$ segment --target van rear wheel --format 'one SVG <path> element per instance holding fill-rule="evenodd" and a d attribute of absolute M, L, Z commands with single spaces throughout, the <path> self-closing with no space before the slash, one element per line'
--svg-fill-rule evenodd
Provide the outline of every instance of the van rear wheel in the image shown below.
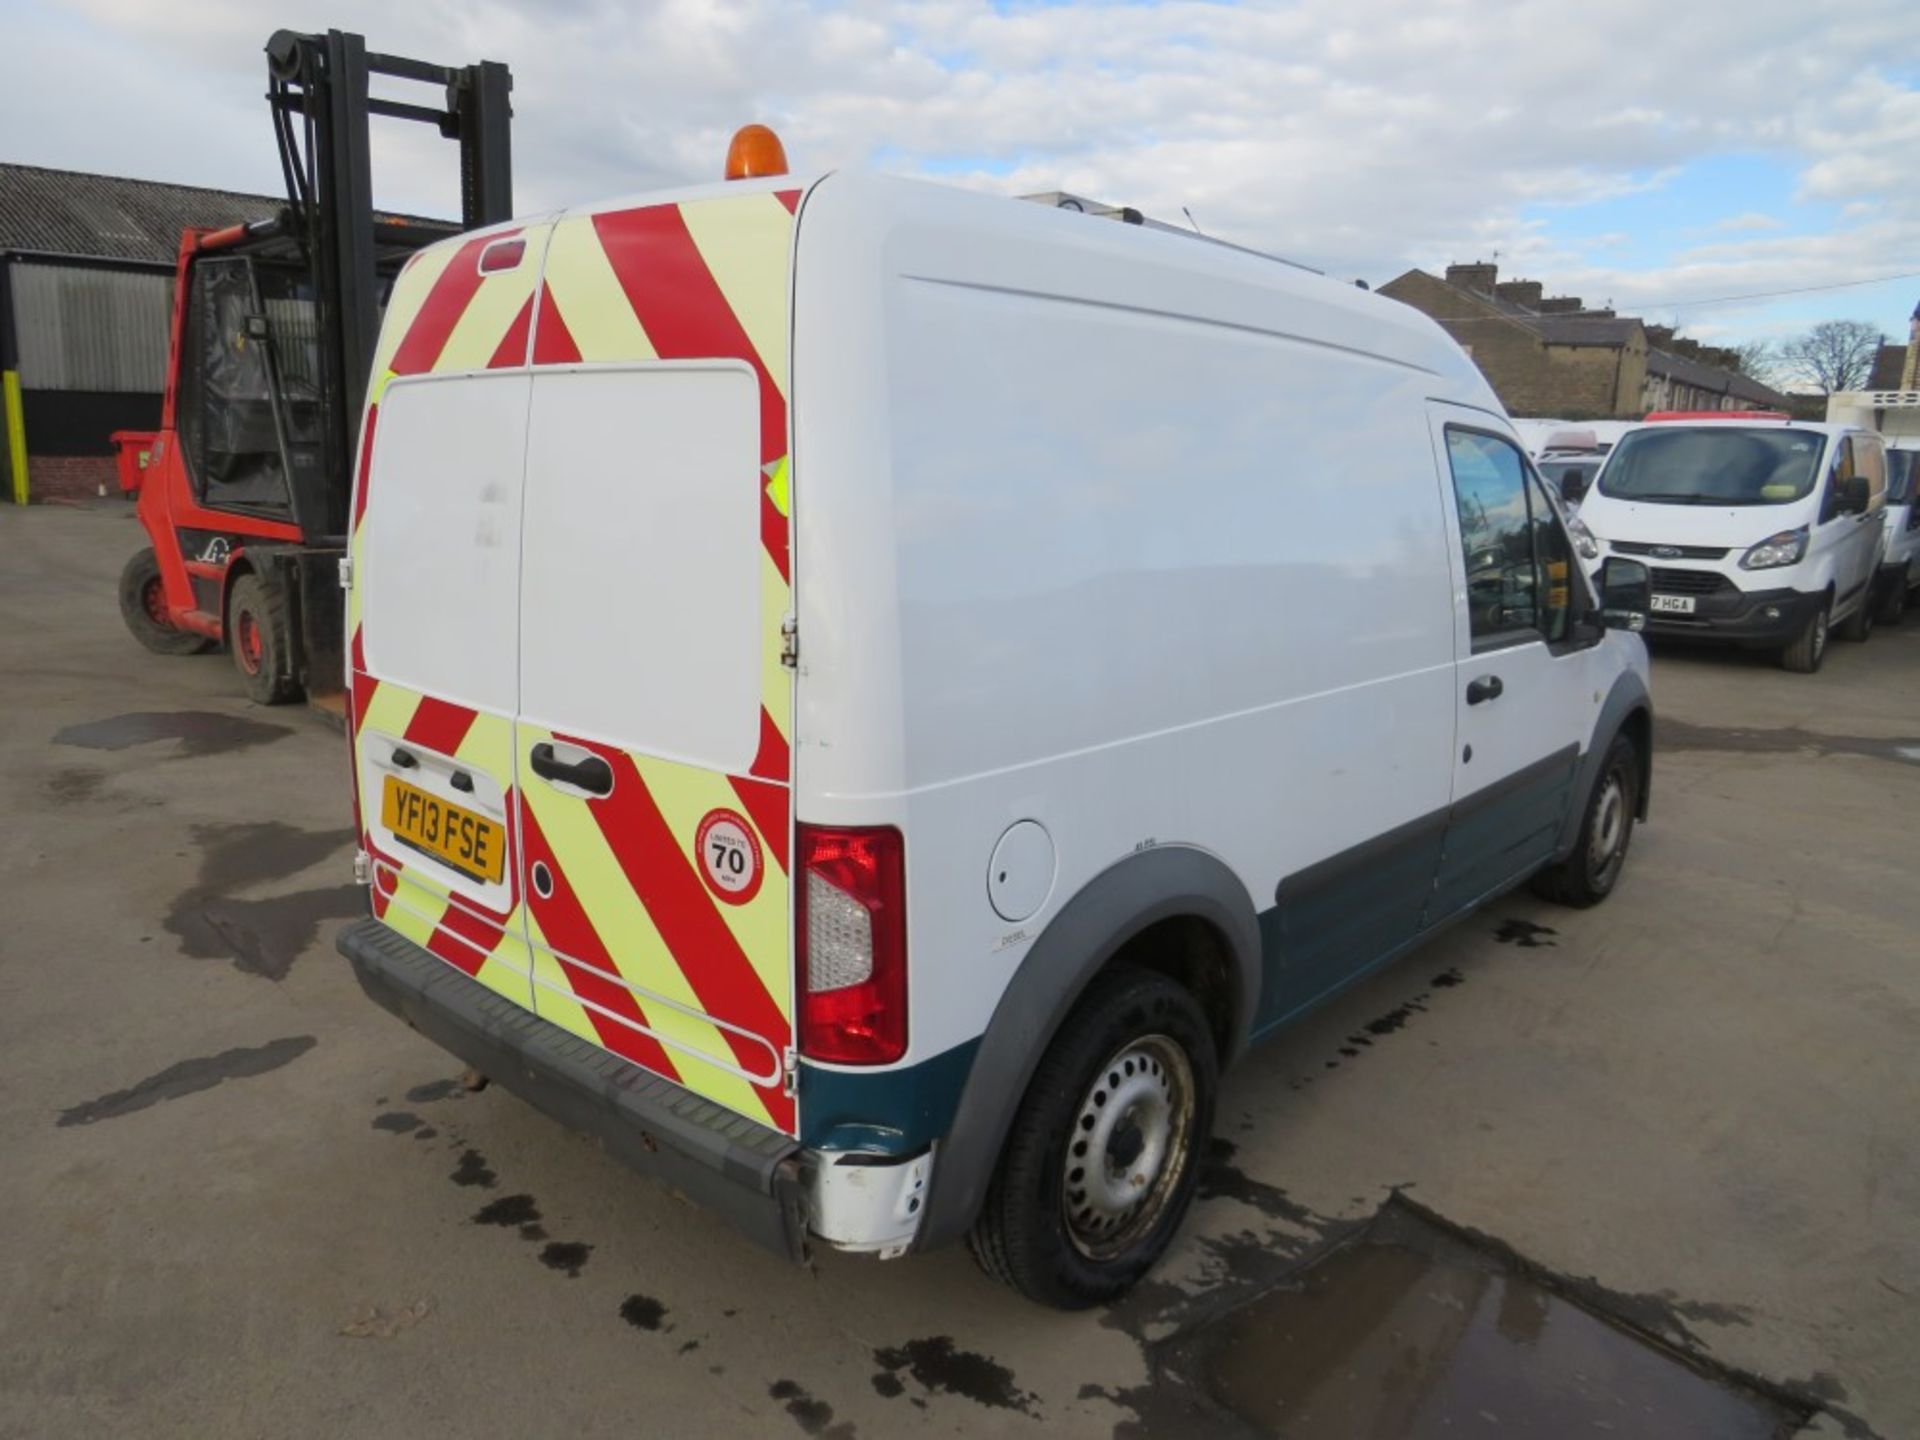
<path fill-rule="evenodd" d="M 1872 632 L 1876 616 L 1875 598 L 1870 591 L 1860 595 L 1854 610 L 1840 628 L 1841 638 L 1854 643 L 1864 643 Z"/>
<path fill-rule="evenodd" d="M 1033 1074 L 969 1244 L 984 1271 L 1038 1303 L 1062 1309 L 1081 1309 L 1113 1300 L 1133 1286 L 1163 1254 L 1191 1204 L 1199 1173 L 1199 1157 L 1211 1130 L 1219 1063 L 1207 1018 L 1189 992 L 1160 974 L 1123 965 L 1100 976 L 1070 1015 Z"/>
<path fill-rule="evenodd" d="M 1638 750 L 1630 737 L 1617 734 L 1608 749 L 1587 807 L 1572 854 L 1559 864 L 1537 874 L 1532 889 L 1543 898 L 1576 908 L 1587 908 L 1605 899 L 1616 885 L 1627 855 L 1637 814 L 1640 773 Z"/>
<path fill-rule="evenodd" d="M 1879 602 L 1877 617 L 1879 623 L 1890 626 L 1898 625 L 1902 622 L 1907 605 L 1911 578 L 1911 569 L 1904 568 L 1886 582 L 1884 590 Z"/>

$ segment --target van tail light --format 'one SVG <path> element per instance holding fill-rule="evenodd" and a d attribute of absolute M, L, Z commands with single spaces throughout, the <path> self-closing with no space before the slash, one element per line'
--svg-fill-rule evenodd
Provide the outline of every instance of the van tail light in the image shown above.
<path fill-rule="evenodd" d="M 906 934 L 903 839 L 892 827 L 837 828 L 800 824 L 797 831 L 798 869 L 796 920 L 799 990 L 799 1050 L 806 1058 L 850 1065 L 878 1065 L 900 1060 L 907 1049 Z"/>

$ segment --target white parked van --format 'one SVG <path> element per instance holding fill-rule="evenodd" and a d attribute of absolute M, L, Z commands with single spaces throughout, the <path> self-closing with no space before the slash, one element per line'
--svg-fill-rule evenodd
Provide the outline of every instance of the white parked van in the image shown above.
<path fill-rule="evenodd" d="M 837 174 L 750 180 L 581 208 L 453 240 L 409 264 L 387 309 L 356 494 L 347 599 L 356 805 L 372 913 L 339 938 L 369 995 L 502 1085 L 795 1256 L 812 1241 L 889 1256 L 967 1237 L 986 1268 L 1046 1304 L 1085 1306 L 1124 1291 L 1165 1248 L 1194 1192 L 1220 1072 L 1249 1046 L 1488 898 L 1528 878 L 1569 904 L 1592 904 L 1612 890 L 1648 796 L 1651 726 L 1644 647 L 1645 567 L 1615 560 L 1594 594 L 1557 512 L 1478 370 L 1436 324 L 1394 301 L 1207 241 L 927 184 Z"/>
<path fill-rule="evenodd" d="M 1920 446 L 1909 440 L 1907 448 L 1895 442 L 1885 451 L 1888 475 L 1886 521 L 1877 582 L 1878 604 L 1876 615 L 1882 623 L 1899 624 L 1905 613 L 1913 590 L 1920 585 Z"/>
<path fill-rule="evenodd" d="M 1773 650 L 1789 670 L 1808 673 L 1820 668 L 1831 627 L 1863 641 L 1873 625 L 1872 585 L 1881 551 L 1887 483 L 1880 437 L 1858 427 L 1798 422 L 1773 412 L 1650 414 L 1647 424 L 1628 432 L 1613 450 L 1579 513 L 1605 555 L 1650 559 L 1654 592 L 1650 634 L 1717 641 Z"/>

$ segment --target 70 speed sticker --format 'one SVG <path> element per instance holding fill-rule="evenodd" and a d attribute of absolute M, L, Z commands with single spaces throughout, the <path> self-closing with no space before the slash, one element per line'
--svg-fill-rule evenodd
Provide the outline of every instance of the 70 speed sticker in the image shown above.
<path fill-rule="evenodd" d="M 711 892 L 720 900 L 735 905 L 747 904 L 757 893 L 762 882 L 763 863 L 760 843 L 751 825 L 738 813 L 729 809 L 719 808 L 709 811 L 701 821 L 695 836 L 701 874 Z"/>

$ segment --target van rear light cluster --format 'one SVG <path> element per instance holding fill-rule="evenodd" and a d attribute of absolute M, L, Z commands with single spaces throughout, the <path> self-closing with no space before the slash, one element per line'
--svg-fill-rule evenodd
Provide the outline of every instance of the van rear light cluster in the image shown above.
<path fill-rule="evenodd" d="M 839 828 L 800 824 L 797 835 L 799 883 L 795 900 L 799 982 L 799 1049 L 808 1059 L 867 1066 L 901 1059 L 907 1048 L 906 938 L 903 838 L 890 827 Z"/>

